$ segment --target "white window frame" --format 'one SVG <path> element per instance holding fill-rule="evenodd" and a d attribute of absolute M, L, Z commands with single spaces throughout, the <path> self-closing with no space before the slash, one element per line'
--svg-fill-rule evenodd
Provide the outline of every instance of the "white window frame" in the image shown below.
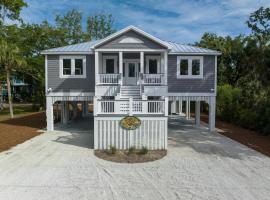
<path fill-rule="evenodd" d="M 113 59 L 114 61 L 114 74 L 117 74 L 117 70 L 118 72 L 117 67 L 117 62 L 118 56 L 110 55 L 104 55 L 103 58 L 103 66 L 102 64 L 103 68 L 102 72 L 105 74 L 106 74 L 106 60 L 109 59 Z"/>
<path fill-rule="evenodd" d="M 194 78 L 201 79 L 203 78 L 203 56 L 177 56 L 177 78 L 179 79 L 183 78 L 194 79 Z M 192 60 L 200 60 L 200 74 L 198 75 L 192 75 Z M 180 71 L 181 65 L 180 67 L 181 60 L 188 60 L 188 75 L 181 75 L 180 73 L 181 69 Z"/>
<path fill-rule="evenodd" d="M 153 56 L 147 55 L 146 58 L 146 70 L 145 70 L 148 75 L 149 73 L 149 60 L 152 59 L 157 59 L 157 74 L 160 74 L 161 72 L 161 56 L 155 56 L 151 55 Z"/>
<path fill-rule="evenodd" d="M 59 70 L 60 78 L 86 78 L 86 56 L 59 56 Z M 75 59 L 82 59 L 83 61 L 83 74 L 79 75 L 76 75 L 75 72 Z M 63 74 L 63 59 L 70 59 L 71 61 L 71 74 L 69 75 Z"/>

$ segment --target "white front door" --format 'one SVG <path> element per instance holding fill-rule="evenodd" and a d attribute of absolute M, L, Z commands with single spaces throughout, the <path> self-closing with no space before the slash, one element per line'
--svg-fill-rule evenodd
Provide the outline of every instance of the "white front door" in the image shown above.
<path fill-rule="evenodd" d="M 137 81 L 139 77 L 139 61 L 125 61 L 123 66 L 124 68 L 123 75 L 124 75 L 123 79 L 124 77 L 124 85 L 137 85 Z"/>

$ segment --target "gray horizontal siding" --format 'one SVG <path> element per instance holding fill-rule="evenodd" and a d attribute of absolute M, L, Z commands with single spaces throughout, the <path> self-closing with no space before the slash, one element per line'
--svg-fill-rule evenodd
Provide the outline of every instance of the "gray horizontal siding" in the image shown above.
<path fill-rule="evenodd" d="M 99 46 L 96 48 L 113 49 L 163 49 L 165 48 L 161 45 L 133 31 L 129 31 Z M 144 42 L 142 43 L 136 44 L 132 43 L 128 44 L 124 43 L 118 43 L 123 39 L 128 37 L 131 37 L 136 38 Z"/>
<path fill-rule="evenodd" d="M 168 58 L 168 92 L 171 93 L 179 93 L 177 92 L 185 93 L 189 92 L 190 93 L 213 93 L 214 91 L 210 89 L 214 89 L 215 83 L 215 56 L 204 56 L 204 62 L 203 67 L 204 65 L 203 74 L 203 79 L 177 79 L 177 55 L 169 55 Z"/>
<path fill-rule="evenodd" d="M 48 70 L 48 88 L 52 88 L 52 92 L 94 92 L 95 90 L 95 75 L 94 56 L 92 55 L 87 55 L 86 58 L 86 78 L 59 78 L 59 56 L 57 55 L 48 55 L 48 64 L 47 62 Z"/>

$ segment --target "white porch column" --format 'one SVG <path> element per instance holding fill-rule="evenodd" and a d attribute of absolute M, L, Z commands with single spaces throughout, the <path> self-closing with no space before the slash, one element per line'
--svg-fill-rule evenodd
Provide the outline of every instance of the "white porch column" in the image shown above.
<path fill-rule="evenodd" d="M 176 100 L 173 100 L 171 103 L 171 114 L 178 112 L 177 111 L 177 107 Z"/>
<path fill-rule="evenodd" d="M 46 113 L 47 127 L 47 131 L 53 131 L 54 129 L 54 124 L 53 109 L 53 101 L 52 97 L 46 97 Z"/>
<path fill-rule="evenodd" d="M 166 50 L 164 53 L 164 85 L 167 85 L 167 73 L 168 69 L 167 71 L 168 67 L 168 53 Z"/>
<path fill-rule="evenodd" d="M 140 52 L 140 69 L 141 67 L 140 71 L 143 75 L 144 73 L 144 52 Z"/>
<path fill-rule="evenodd" d="M 196 101 L 195 106 L 195 122 L 196 126 L 200 126 L 200 101 Z"/>
<path fill-rule="evenodd" d="M 216 98 L 214 95 L 213 97 L 209 97 L 209 131 L 215 131 L 215 121 L 216 105 Z"/>
<path fill-rule="evenodd" d="M 165 97 L 165 103 L 164 101 L 165 105 L 165 116 L 168 116 L 169 106 L 169 101 L 168 97 Z"/>
<path fill-rule="evenodd" d="M 182 107 L 182 100 L 179 100 L 179 114 L 181 117 L 182 114 L 182 110 L 183 112 Z"/>
<path fill-rule="evenodd" d="M 119 79 L 120 83 L 119 81 L 120 85 L 123 85 L 123 52 L 119 52 L 119 67 L 120 81 Z"/>
<path fill-rule="evenodd" d="M 99 52 L 96 51 L 95 54 L 95 76 L 96 84 L 100 82 L 99 77 Z"/>
<path fill-rule="evenodd" d="M 190 119 L 190 102 L 189 97 L 186 101 L 186 119 Z"/>
<path fill-rule="evenodd" d="M 98 105 L 99 107 L 96 95 L 93 99 L 93 105 L 94 109 L 93 114 L 95 116 L 97 116 L 98 110 Z"/>

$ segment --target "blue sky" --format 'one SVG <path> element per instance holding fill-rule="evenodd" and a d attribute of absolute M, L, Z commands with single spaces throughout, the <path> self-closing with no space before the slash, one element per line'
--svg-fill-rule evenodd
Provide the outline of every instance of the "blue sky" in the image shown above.
<path fill-rule="evenodd" d="M 62 14 L 74 8 L 82 12 L 85 19 L 88 15 L 101 12 L 112 14 L 115 20 L 115 27 L 117 30 L 125 27 L 129 25 L 134 25 L 164 40 L 172 41 L 182 43 L 192 43 L 199 40 L 204 32 L 212 32 L 223 36 L 228 35 L 235 36 L 239 34 L 248 34 L 249 30 L 245 23 L 247 21 L 249 14 L 257 9 L 261 6 L 270 7 L 270 0 L 189 0 L 185 1 L 181 0 L 146 0 L 129 1 L 119 0 L 32 0 L 26 0 L 28 7 L 22 10 L 22 17 L 26 22 L 33 23 L 39 23 L 45 19 L 53 23 L 56 14 Z"/>

